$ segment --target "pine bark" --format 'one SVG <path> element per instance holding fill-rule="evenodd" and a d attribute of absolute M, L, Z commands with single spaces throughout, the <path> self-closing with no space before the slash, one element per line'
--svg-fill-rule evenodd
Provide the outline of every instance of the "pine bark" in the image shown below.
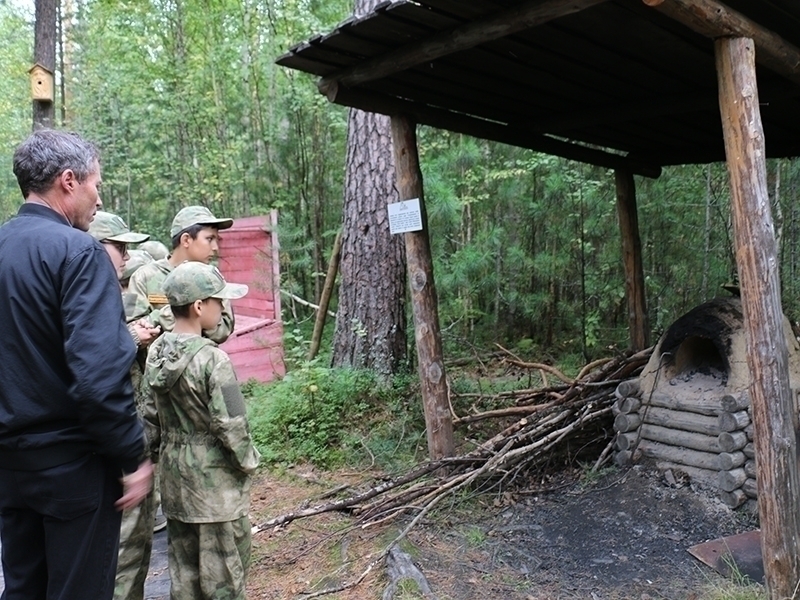
<path fill-rule="evenodd" d="M 341 279 L 333 351 L 333 365 L 372 369 L 386 376 L 396 373 L 407 363 L 405 296 L 406 292 L 406 267 L 404 243 L 401 235 L 392 236 L 389 231 L 387 204 L 396 201 L 395 173 L 389 117 L 352 109 L 349 114 L 344 199 L 343 234 L 340 268 Z M 355 16 L 362 16 L 378 4 L 378 0 L 355 0 Z"/>
<path fill-rule="evenodd" d="M 46 68 L 52 73 L 56 72 L 57 7 L 57 0 L 35 0 L 35 19 L 34 62 Z M 55 112 L 54 102 L 35 100 L 32 103 L 32 115 L 33 129 L 52 128 L 54 124 Z"/>

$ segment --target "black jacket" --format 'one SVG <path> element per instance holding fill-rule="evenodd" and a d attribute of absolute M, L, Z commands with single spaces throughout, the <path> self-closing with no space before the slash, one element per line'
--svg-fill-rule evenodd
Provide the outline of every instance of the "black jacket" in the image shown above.
<path fill-rule="evenodd" d="M 86 233 L 73 228 L 63 217 L 46 206 L 25 203 L 16 216 L 0 228 L 0 468 L 34 470 L 62 464 L 92 451 L 102 454 L 128 472 L 136 469 L 144 448 L 143 428 L 136 414 L 129 372 L 137 349 L 125 325 L 120 289 L 113 267 L 103 247 Z"/>

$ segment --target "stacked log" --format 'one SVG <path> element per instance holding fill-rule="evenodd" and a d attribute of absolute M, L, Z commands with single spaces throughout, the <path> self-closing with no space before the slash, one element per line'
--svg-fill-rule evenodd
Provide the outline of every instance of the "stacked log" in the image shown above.
<path fill-rule="evenodd" d="M 752 423 L 748 413 L 749 399 L 746 393 L 723 395 L 705 394 L 695 398 L 666 393 L 657 389 L 643 398 L 637 379 L 621 382 L 615 393 L 616 399 L 612 409 L 615 415 L 614 427 L 617 432 L 615 462 L 619 465 L 625 465 L 645 457 L 654 459 L 659 468 L 683 471 L 696 481 L 719 488 L 721 500 L 733 509 L 753 498 L 755 465 L 752 455 L 752 432 L 748 438 L 747 428 Z M 744 449 L 749 442 L 751 450 L 749 457 Z"/>

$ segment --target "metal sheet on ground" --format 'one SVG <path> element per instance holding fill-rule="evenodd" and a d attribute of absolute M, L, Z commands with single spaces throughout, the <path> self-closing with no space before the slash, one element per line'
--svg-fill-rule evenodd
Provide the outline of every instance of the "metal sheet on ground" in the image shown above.
<path fill-rule="evenodd" d="M 687 551 L 696 558 L 725 576 L 729 576 L 735 573 L 747 577 L 756 583 L 764 583 L 764 572 L 760 542 L 760 530 L 753 531 L 706 542 L 690 547 Z"/>

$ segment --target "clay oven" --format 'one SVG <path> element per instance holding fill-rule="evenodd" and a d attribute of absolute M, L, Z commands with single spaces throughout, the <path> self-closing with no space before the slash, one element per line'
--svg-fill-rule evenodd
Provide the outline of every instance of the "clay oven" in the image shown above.
<path fill-rule="evenodd" d="M 661 337 L 640 377 L 619 384 L 615 406 L 616 462 L 620 465 L 638 461 L 643 457 L 654 459 L 658 468 L 684 472 L 693 479 L 717 488 L 721 499 L 732 508 L 756 498 L 756 476 L 749 392 L 751 378 L 747 362 L 741 303 L 739 298 L 717 298 L 693 309 L 674 322 Z M 800 347 L 785 317 L 784 328 L 788 346 L 790 382 L 796 406 L 800 381 Z"/>

